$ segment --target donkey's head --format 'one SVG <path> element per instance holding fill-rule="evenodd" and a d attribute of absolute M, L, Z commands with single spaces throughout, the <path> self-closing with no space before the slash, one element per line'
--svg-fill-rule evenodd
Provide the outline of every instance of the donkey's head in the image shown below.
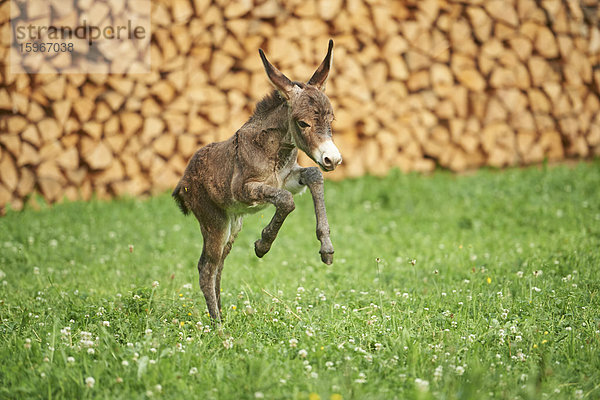
<path fill-rule="evenodd" d="M 334 117 L 332 106 L 324 91 L 326 82 L 332 63 L 333 40 L 330 40 L 326 57 L 307 83 L 293 82 L 284 75 L 268 61 L 263 51 L 259 50 L 260 55 L 269 79 L 274 86 L 286 99 L 290 109 L 289 118 L 289 128 L 292 132 L 295 144 L 324 170 L 329 171 L 334 170 L 342 161 L 341 153 L 333 143 L 331 125 Z"/>

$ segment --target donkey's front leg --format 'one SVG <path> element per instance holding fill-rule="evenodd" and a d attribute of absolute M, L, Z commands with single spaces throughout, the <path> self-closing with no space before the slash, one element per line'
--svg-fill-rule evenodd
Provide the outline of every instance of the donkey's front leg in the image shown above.
<path fill-rule="evenodd" d="M 323 178 L 321 171 L 315 167 L 310 167 L 300 169 L 300 184 L 308 186 L 312 196 L 315 210 L 316 220 L 316 231 L 317 237 L 321 244 L 320 252 L 322 261 L 326 264 L 332 264 L 334 250 L 330 238 L 330 231 L 325 208 Z"/>
<path fill-rule="evenodd" d="M 276 211 L 270 222 L 262 231 L 261 238 L 255 242 L 255 253 L 260 258 L 264 256 L 269 250 L 279 231 L 287 215 L 295 209 L 292 193 L 284 189 L 279 189 L 268 185 L 255 182 L 244 184 L 244 197 L 247 201 L 252 202 L 263 203 L 267 202 L 271 203 L 276 207 Z"/>

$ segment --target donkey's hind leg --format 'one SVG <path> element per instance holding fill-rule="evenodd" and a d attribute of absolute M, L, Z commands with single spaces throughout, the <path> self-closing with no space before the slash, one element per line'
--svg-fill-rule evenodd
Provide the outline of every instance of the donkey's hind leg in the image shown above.
<path fill-rule="evenodd" d="M 221 275 L 224 265 L 225 259 L 229 253 L 238 234 L 241 229 L 242 225 L 242 217 L 233 217 L 231 220 L 228 238 L 222 253 L 221 260 L 217 274 L 216 278 L 215 291 L 217 299 L 217 303 L 218 307 L 222 315 L 221 298 L 221 290 L 220 286 L 221 280 Z"/>
<path fill-rule="evenodd" d="M 213 214 L 209 221 L 201 221 L 201 228 L 204 241 L 202 254 L 198 263 L 199 277 L 199 283 L 205 298 L 210 316 L 215 320 L 220 321 L 220 313 L 217 294 L 217 277 L 222 267 L 223 251 L 229 235 L 229 220 L 223 215 Z"/>

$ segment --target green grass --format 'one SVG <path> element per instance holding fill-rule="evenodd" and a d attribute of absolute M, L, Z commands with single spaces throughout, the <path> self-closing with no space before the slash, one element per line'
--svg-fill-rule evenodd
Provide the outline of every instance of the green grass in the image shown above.
<path fill-rule="evenodd" d="M 383 179 L 371 177 L 326 184 L 326 201 L 336 254 L 332 267 L 320 263 L 310 195 L 296 197 L 296 211 L 289 217 L 268 255 L 257 260 L 252 246 L 273 210 L 248 217 L 225 267 L 223 278 L 224 323 L 222 336 L 212 328 L 199 287 L 196 266 L 202 239 L 195 219 L 181 215 L 168 194 L 145 200 L 124 199 L 110 202 L 68 203 L 39 211 L 10 212 L 0 220 L 0 398 L 129 398 L 284 399 L 483 399 L 545 399 L 600 398 L 600 161 L 569 167 L 511 169 L 503 172 L 484 170 L 472 176 L 456 176 L 442 171 L 429 176 L 391 174 Z M 87 377 L 94 377 L 94 387 L 85 386 Z"/>

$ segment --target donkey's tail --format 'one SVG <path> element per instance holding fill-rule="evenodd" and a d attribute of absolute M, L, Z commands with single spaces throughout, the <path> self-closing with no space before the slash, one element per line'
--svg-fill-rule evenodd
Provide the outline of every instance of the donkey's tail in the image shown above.
<path fill-rule="evenodd" d="M 178 183 L 172 194 L 172 196 L 175 200 L 175 201 L 184 215 L 188 215 L 190 212 L 189 208 L 186 205 L 184 200 L 181 196 L 181 183 Z"/>

